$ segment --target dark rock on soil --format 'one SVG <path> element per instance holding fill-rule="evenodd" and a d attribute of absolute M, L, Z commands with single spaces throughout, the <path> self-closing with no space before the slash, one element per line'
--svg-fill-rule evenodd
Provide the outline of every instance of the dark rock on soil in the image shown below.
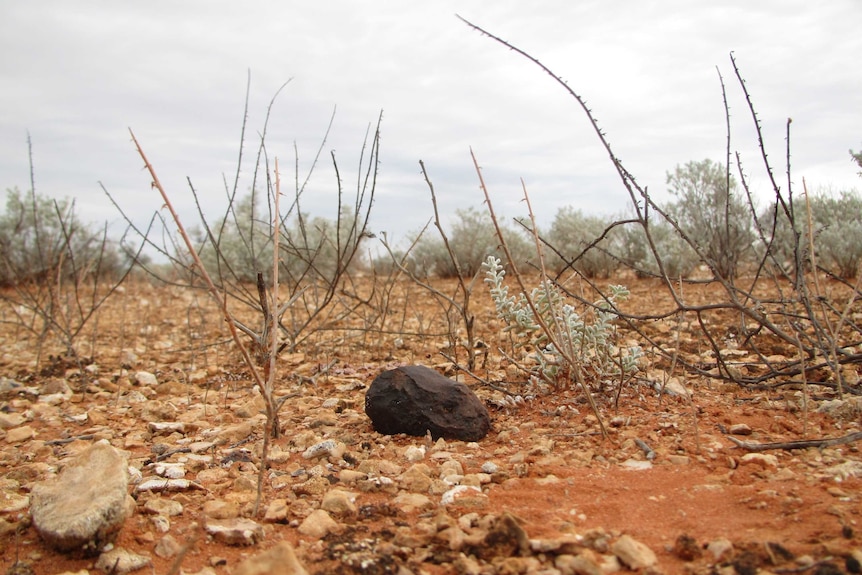
<path fill-rule="evenodd" d="M 425 366 L 404 366 L 381 373 L 373 382 L 366 394 L 365 409 L 376 432 L 389 435 L 401 433 L 416 436 L 423 436 L 429 432 L 434 439 L 440 438 L 473 441 L 481 440 L 490 430 L 490 416 L 479 398 L 464 384 L 447 378 Z"/>

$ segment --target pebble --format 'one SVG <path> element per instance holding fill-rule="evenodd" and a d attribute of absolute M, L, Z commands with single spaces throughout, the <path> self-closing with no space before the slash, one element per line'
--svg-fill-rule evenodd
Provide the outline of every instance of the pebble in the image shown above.
<path fill-rule="evenodd" d="M 756 464 L 762 467 L 770 467 L 774 468 L 779 466 L 778 458 L 774 454 L 756 453 L 747 453 L 740 458 L 740 462 L 747 463 Z"/>
<path fill-rule="evenodd" d="M 135 380 L 139 385 L 148 386 L 154 386 L 158 385 L 158 380 L 154 374 L 146 371 L 139 371 L 135 373 Z"/>
<path fill-rule="evenodd" d="M 249 519 L 243 518 L 234 518 L 230 519 L 207 519 L 204 525 L 205 531 L 216 540 L 222 543 L 229 545 L 249 546 L 259 542 L 263 539 L 263 529 L 261 525 Z"/>
<path fill-rule="evenodd" d="M 35 431 L 31 426 L 25 425 L 7 430 L 5 441 L 10 444 L 18 444 L 29 440 L 37 436 Z"/>
<path fill-rule="evenodd" d="M 95 568 L 107 573 L 124 574 L 141 569 L 152 565 L 152 559 L 145 555 L 138 554 L 120 547 L 117 547 L 101 554 L 95 564 Z"/>
<path fill-rule="evenodd" d="M 655 554 L 649 547 L 642 543 L 627 535 L 623 535 L 611 545 L 611 550 L 616 557 L 624 564 L 632 570 L 644 569 L 657 565 L 657 558 Z"/>
<path fill-rule="evenodd" d="M 324 509 L 319 509 L 314 511 L 303 520 L 298 529 L 299 533 L 306 536 L 319 539 L 330 533 L 335 532 L 340 530 L 340 526 Z"/>

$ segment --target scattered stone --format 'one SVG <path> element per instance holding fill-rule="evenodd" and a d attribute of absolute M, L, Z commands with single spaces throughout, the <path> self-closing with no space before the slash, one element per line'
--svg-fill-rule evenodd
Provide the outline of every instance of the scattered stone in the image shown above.
<path fill-rule="evenodd" d="M 266 551 L 247 559 L 234 569 L 233 575 L 308 575 L 307 571 L 297 558 L 291 545 L 287 541 L 283 541 Z"/>
<path fill-rule="evenodd" d="M 429 431 L 434 440 L 441 437 L 468 441 L 477 441 L 485 437 L 491 427 L 490 417 L 482 401 L 464 384 L 447 378 L 425 366 L 405 366 L 383 372 L 373 381 L 366 394 L 365 410 L 376 432 L 388 435 L 403 433 L 414 436 L 425 436 Z"/>
<path fill-rule="evenodd" d="M 645 460 L 628 459 L 622 463 L 621 466 L 626 469 L 639 471 L 652 469 L 653 465 L 651 461 Z"/>
<path fill-rule="evenodd" d="M 322 538 L 328 534 L 340 530 L 340 526 L 324 509 L 319 509 L 314 511 L 306 517 L 300 525 L 298 531 L 303 535 L 315 538 Z"/>
<path fill-rule="evenodd" d="M 18 444 L 32 439 L 37 434 L 31 426 L 25 425 L 7 430 L 5 441 L 10 444 Z"/>
<path fill-rule="evenodd" d="M 92 553 L 97 552 L 107 543 L 112 542 L 135 505 L 127 493 L 129 477 L 127 456 L 104 441 L 98 441 L 83 451 L 67 464 L 55 479 L 35 484 L 31 496 L 31 514 L 35 528 L 47 544 L 61 551 L 80 549 Z"/>
<path fill-rule="evenodd" d="M 676 540 L 672 550 L 675 555 L 684 561 L 692 561 L 702 557 L 702 549 L 694 538 L 685 534 L 681 534 Z"/>
<path fill-rule="evenodd" d="M 6 413 L 0 412 L 0 429 L 9 429 L 21 426 L 27 421 L 25 417 L 18 413 Z"/>
<path fill-rule="evenodd" d="M 239 517 L 239 508 L 236 502 L 221 500 L 209 500 L 204 503 L 203 508 L 203 512 L 205 516 L 211 519 L 229 519 Z"/>
<path fill-rule="evenodd" d="M 176 479 L 164 478 L 153 478 L 144 481 L 137 485 L 136 491 L 141 492 L 149 491 L 153 492 L 172 491 L 184 491 L 192 489 L 206 490 L 203 486 L 195 482 L 185 479 L 180 478 Z"/>
<path fill-rule="evenodd" d="M 421 461 L 425 458 L 426 450 L 425 446 L 419 446 L 411 445 L 406 449 L 404 453 L 404 457 L 407 461 L 412 462 L 417 462 Z"/>
<path fill-rule="evenodd" d="M 175 538 L 169 534 L 167 534 L 160 538 L 155 547 L 154 550 L 155 555 L 161 558 L 170 558 L 175 556 L 181 550 L 182 546 L 177 542 Z"/>
<path fill-rule="evenodd" d="M 140 555 L 120 547 L 116 547 L 100 555 L 95 564 L 95 568 L 108 573 L 120 575 L 141 569 L 152 565 L 152 559 L 145 555 Z"/>
<path fill-rule="evenodd" d="M 287 523 L 289 512 L 289 503 L 287 499 L 276 499 L 269 504 L 265 512 L 264 521 L 272 523 Z"/>
<path fill-rule="evenodd" d="M 178 433 L 185 434 L 186 430 L 186 424 L 182 422 L 166 422 L 150 421 L 148 424 L 148 429 L 155 434 L 168 434 L 176 432 Z"/>
<path fill-rule="evenodd" d="M 691 463 L 691 459 L 689 456 L 674 454 L 667 456 L 668 462 L 675 465 L 688 465 Z"/>
<path fill-rule="evenodd" d="M 489 561 L 496 557 L 509 557 L 529 553 L 530 544 L 526 533 L 516 518 L 510 512 L 505 512 L 495 519 L 490 529 L 478 545 L 470 546 L 470 550 L 476 557 Z"/>
<path fill-rule="evenodd" d="M 430 498 L 425 495 L 417 493 L 402 493 L 393 498 L 393 504 L 405 513 L 409 513 L 415 510 L 423 510 L 433 508 L 434 505 Z"/>
<path fill-rule="evenodd" d="M 329 491 L 325 494 L 321 503 L 321 508 L 330 514 L 337 517 L 347 517 L 356 515 L 357 511 L 355 503 L 356 495 L 352 493 L 338 489 L 334 489 Z"/>
<path fill-rule="evenodd" d="M 740 458 L 741 462 L 759 465 L 762 467 L 771 467 L 773 468 L 778 467 L 779 463 L 777 458 L 774 454 L 758 453 L 747 453 Z"/>
<path fill-rule="evenodd" d="M 728 431 L 732 435 L 742 436 L 746 436 L 751 435 L 753 431 L 751 427 L 743 423 L 735 424 L 730 426 Z"/>
<path fill-rule="evenodd" d="M 712 556 L 715 561 L 726 559 L 733 554 L 733 545 L 727 538 L 719 538 L 708 543 L 707 550 Z"/>
<path fill-rule="evenodd" d="M 688 397 L 688 391 L 684 384 L 676 377 L 671 377 L 665 382 L 663 389 L 664 393 L 672 396 L 681 397 Z"/>
<path fill-rule="evenodd" d="M 137 384 L 144 386 L 158 386 L 158 381 L 155 375 L 149 372 L 143 371 L 138 371 L 135 375 L 135 380 Z"/>
<path fill-rule="evenodd" d="M 153 470 L 158 476 L 173 479 L 183 478 L 187 472 L 183 463 L 159 463 L 153 466 Z"/>
<path fill-rule="evenodd" d="M 30 497 L 10 491 L 4 490 L 0 491 L 0 515 L 9 514 L 25 510 L 30 504 Z"/>
<path fill-rule="evenodd" d="M 149 514 L 169 516 L 177 516 L 182 514 L 183 510 L 183 506 L 179 501 L 157 497 L 146 501 L 143 507 L 143 511 Z"/>
<path fill-rule="evenodd" d="M 644 544 L 627 535 L 622 535 L 618 540 L 611 545 L 611 551 L 621 562 L 633 570 L 649 568 L 657 564 L 657 558 L 654 552 Z"/>
<path fill-rule="evenodd" d="M 488 506 L 488 497 L 479 488 L 469 485 L 458 485 L 443 493 L 441 500 L 441 505 L 446 506 L 451 505 L 455 505 L 472 508 L 482 508 Z"/>
<path fill-rule="evenodd" d="M 399 477 L 399 481 L 403 489 L 415 493 L 428 493 L 433 482 L 430 469 L 426 464 L 415 464 L 409 468 Z"/>
<path fill-rule="evenodd" d="M 302 457 L 305 459 L 315 459 L 323 457 L 338 459 L 341 459 L 346 450 L 345 444 L 341 442 L 333 440 L 327 440 L 313 445 L 309 447 L 303 452 Z"/>
<path fill-rule="evenodd" d="M 231 519 L 207 519 L 204 526 L 207 533 L 212 536 L 215 540 L 230 545 L 242 545 L 246 546 L 253 545 L 263 539 L 263 530 L 262 526 L 254 521 L 244 518 L 233 518 Z"/>
<path fill-rule="evenodd" d="M 560 571 L 561 575 L 604 575 L 604 572 L 600 566 L 589 557 L 582 555 L 576 555 L 563 554 L 556 557 L 554 561 L 554 566 Z"/>

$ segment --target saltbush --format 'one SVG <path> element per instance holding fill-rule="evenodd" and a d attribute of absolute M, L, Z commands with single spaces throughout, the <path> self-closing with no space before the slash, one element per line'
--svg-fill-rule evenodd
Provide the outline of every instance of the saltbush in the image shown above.
<path fill-rule="evenodd" d="M 542 280 L 539 286 L 531 290 L 530 294 L 520 293 L 516 296 L 509 295 L 509 288 L 504 282 L 506 273 L 499 259 L 489 255 L 483 266 L 497 315 L 507 325 L 503 330 L 509 334 L 514 354 L 525 352 L 531 363 L 525 366 L 532 381 L 542 380 L 556 388 L 574 381 L 574 370 L 580 369 L 585 380 L 597 382 L 603 387 L 612 385 L 615 380 L 621 383 L 638 371 L 638 361 L 643 355 L 639 345 L 622 348 L 619 344 L 619 333 L 614 323 L 616 303 L 625 300 L 630 294 L 625 287 L 617 285 L 609 286 L 610 296 L 595 303 L 592 310 L 582 315 L 566 299 L 564 294 L 547 279 Z M 580 365 L 571 365 L 567 357 Z M 543 325 L 548 327 L 552 333 L 547 333 Z"/>

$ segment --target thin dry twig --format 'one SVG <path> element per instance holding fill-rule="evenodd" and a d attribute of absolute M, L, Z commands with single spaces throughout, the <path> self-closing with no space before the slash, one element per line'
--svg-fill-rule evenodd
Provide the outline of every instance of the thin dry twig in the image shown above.
<path fill-rule="evenodd" d="M 837 438 L 826 438 L 807 440 L 799 440 L 784 442 L 758 443 L 744 442 L 729 435 L 726 438 L 738 447 L 750 452 L 758 452 L 777 449 L 788 450 L 831 447 L 831 446 L 847 444 L 862 440 L 862 432 L 857 432 Z"/>

